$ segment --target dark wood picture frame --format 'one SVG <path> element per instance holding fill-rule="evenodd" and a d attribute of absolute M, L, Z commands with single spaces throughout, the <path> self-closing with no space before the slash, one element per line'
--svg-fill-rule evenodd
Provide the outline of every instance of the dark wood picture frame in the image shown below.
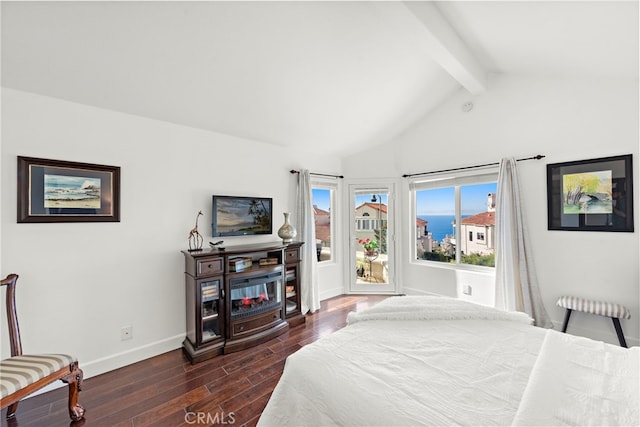
<path fill-rule="evenodd" d="M 634 232 L 632 154 L 627 155 L 616 156 L 552 164 L 547 164 L 547 192 L 548 230 Z"/>
<path fill-rule="evenodd" d="M 17 210 L 17 223 L 83 222 L 120 222 L 120 167 L 18 156 L 18 168 L 17 181 L 18 187 Z"/>

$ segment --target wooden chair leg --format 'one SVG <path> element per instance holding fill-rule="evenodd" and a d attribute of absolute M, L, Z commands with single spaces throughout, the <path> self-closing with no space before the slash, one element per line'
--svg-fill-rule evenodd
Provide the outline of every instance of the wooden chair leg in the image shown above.
<path fill-rule="evenodd" d="M 15 414 L 17 410 L 19 402 L 16 402 L 8 406 L 8 408 L 6 416 L 7 419 L 15 417 Z"/>
<path fill-rule="evenodd" d="M 572 313 L 572 309 L 566 309 L 566 312 L 562 329 L 563 334 L 565 332 L 566 332 L 571 314 Z"/>
<path fill-rule="evenodd" d="M 620 346 L 627 348 L 626 340 L 625 339 L 619 320 L 619 318 L 612 318 L 613 323 L 619 340 Z"/>
<path fill-rule="evenodd" d="M 73 366 L 70 375 L 62 379 L 62 381 L 68 384 L 68 409 L 70 418 L 74 421 L 79 421 L 84 417 L 85 409 L 78 402 L 78 396 L 81 389 L 83 378 L 83 371 L 78 366 L 76 361 Z"/>

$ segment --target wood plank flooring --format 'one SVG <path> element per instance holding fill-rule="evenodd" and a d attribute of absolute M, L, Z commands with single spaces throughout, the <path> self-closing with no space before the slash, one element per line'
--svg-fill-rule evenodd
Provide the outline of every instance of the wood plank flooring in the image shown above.
<path fill-rule="evenodd" d="M 6 420 L 6 409 L 2 411 L 0 426 L 49 427 L 74 425 L 116 427 L 163 426 L 182 426 L 222 424 L 240 426 L 254 426 L 257 421 L 282 373 L 286 358 L 302 347 L 345 326 L 348 312 L 361 310 L 387 298 L 383 295 L 343 295 L 322 302 L 321 310 L 307 317 L 305 324 L 291 328 L 283 335 L 250 349 L 217 357 L 192 366 L 179 349 L 85 380 L 79 401 L 86 409 L 86 419 L 78 423 L 71 423 L 67 413 L 67 391 L 65 387 L 22 401 L 14 420 Z"/>

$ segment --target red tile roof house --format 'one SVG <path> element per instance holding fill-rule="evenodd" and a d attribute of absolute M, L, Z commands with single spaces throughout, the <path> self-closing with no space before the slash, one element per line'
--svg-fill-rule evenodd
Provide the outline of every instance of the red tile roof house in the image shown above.
<path fill-rule="evenodd" d="M 316 245 L 318 253 L 318 261 L 330 259 L 330 254 L 329 252 L 331 245 L 330 212 L 321 209 L 314 205 L 314 211 L 316 234 Z M 325 252 L 323 255 L 323 248 L 327 248 Z"/>
<path fill-rule="evenodd" d="M 494 252 L 495 227 L 495 212 L 484 212 L 462 219 L 461 222 L 461 245 L 460 250 L 465 254 L 477 253 L 483 255 L 487 255 Z"/>

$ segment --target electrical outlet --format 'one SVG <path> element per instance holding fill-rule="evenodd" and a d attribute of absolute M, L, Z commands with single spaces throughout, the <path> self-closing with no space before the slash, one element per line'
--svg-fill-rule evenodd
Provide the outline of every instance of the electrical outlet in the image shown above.
<path fill-rule="evenodd" d="M 463 285 L 463 290 L 462 288 L 463 294 L 471 296 L 472 294 L 472 286 L 467 284 Z"/>
<path fill-rule="evenodd" d="M 132 326 L 125 326 L 121 328 L 121 339 L 122 341 L 131 339 L 133 338 L 132 327 Z"/>

